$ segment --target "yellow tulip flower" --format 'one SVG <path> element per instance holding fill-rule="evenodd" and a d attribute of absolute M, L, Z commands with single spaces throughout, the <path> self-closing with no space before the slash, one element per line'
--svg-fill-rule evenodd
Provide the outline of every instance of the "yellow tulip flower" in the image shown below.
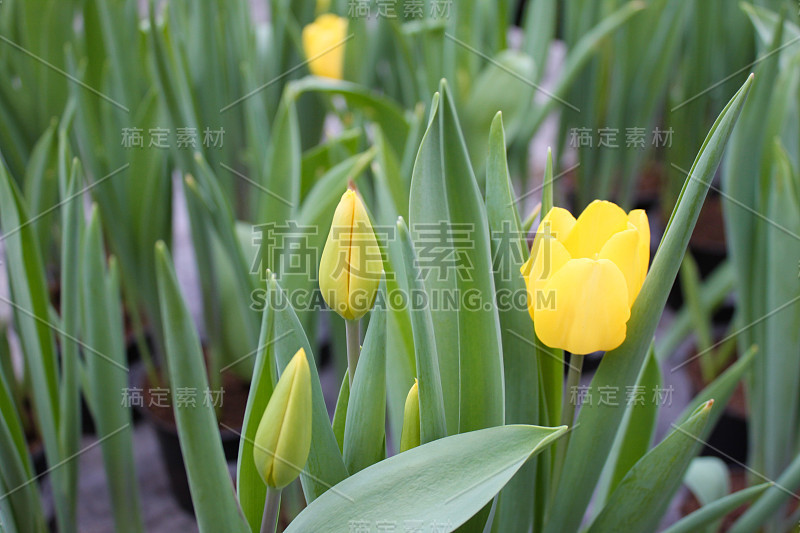
<path fill-rule="evenodd" d="M 278 382 L 265 410 L 255 435 L 253 457 L 259 473 L 267 486 L 274 489 L 281 489 L 298 477 L 307 460 L 310 449 L 312 430 L 312 403 L 311 382 L 309 365 L 305 351 L 302 347 L 296 353 L 286 367 Z"/>
<path fill-rule="evenodd" d="M 372 308 L 377 292 L 383 270 L 382 255 L 366 210 L 360 197 L 353 189 L 348 189 L 342 197 L 335 211 L 331 228 L 320 260 L 319 283 L 323 298 L 329 306 L 347 320 L 357 320 Z"/>
<path fill-rule="evenodd" d="M 610 202 L 596 200 L 587 207 L 577 220 L 565 209 L 553 208 L 541 222 L 536 233 L 530 259 L 521 267 L 528 293 L 528 306 L 538 338 L 548 346 L 563 349 L 575 354 L 585 354 L 597 351 L 609 351 L 619 346 L 625 340 L 630 310 L 644 282 L 649 262 L 650 232 L 646 213 L 642 210 L 634 210 L 627 214 L 618 206 Z"/>
<path fill-rule="evenodd" d="M 321 15 L 312 23 L 305 26 L 302 32 L 302 42 L 305 55 L 309 62 L 309 69 L 313 75 L 337 79 L 343 79 L 344 45 L 348 24 L 346 19 L 328 13 Z"/>

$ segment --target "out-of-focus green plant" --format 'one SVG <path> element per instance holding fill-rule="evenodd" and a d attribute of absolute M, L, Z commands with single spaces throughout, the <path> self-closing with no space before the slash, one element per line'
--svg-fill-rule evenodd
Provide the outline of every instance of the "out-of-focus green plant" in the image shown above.
<path fill-rule="evenodd" d="M 759 81 L 754 85 L 752 102 L 742 117 L 742 126 L 735 134 L 723 170 L 723 190 L 728 201 L 722 205 L 737 291 L 736 331 L 739 349 L 756 343 L 762 352 L 754 366 L 748 393 L 750 445 L 749 467 L 778 483 L 785 491 L 767 490 L 738 521 L 732 530 L 738 532 L 751 531 L 765 524 L 768 531 L 781 531 L 788 527 L 781 510 L 786 508 L 788 493 L 800 486 L 800 442 L 792 422 L 800 408 L 796 392 L 800 379 L 796 364 L 800 311 L 800 284 L 798 280 L 800 220 L 800 165 L 796 150 L 798 135 L 800 47 L 790 42 L 800 36 L 800 29 L 783 15 L 779 15 L 763 7 L 744 6 L 756 30 L 759 46 L 767 54 L 758 67 Z"/>
<path fill-rule="evenodd" d="M 576 203 L 578 208 L 588 205 L 592 198 L 617 198 L 624 208 L 632 206 L 636 200 L 637 186 L 647 157 L 653 155 L 653 132 L 659 125 L 660 112 L 670 88 L 670 77 L 674 71 L 692 2 L 670 2 L 662 0 L 650 0 L 633 23 L 624 26 L 602 44 L 602 48 L 589 62 L 565 97 L 574 106 L 564 110 L 561 140 L 577 150 L 581 165 L 577 170 Z M 580 1 L 564 3 L 564 39 L 568 46 L 575 46 L 591 27 L 607 19 L 613 11 L 624 5 L 624 1 L 604 2 Z M 704 123 L 692 138 L 692 151 L 700 142 L 699 136 L 708 128 Z"/>

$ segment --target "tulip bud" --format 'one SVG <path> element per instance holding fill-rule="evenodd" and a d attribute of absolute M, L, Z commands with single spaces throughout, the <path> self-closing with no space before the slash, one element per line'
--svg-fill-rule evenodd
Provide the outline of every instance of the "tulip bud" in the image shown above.
<path fill-rule="evenodd" d="M 406 399 L 404 411 L 404 419 L 400 443 L 400 453 L 420 445 L 420 414 L 418 388 L 418 384 L 417 379 L 411 388 Z"/>
<path fill-rule="evenodd" d="M 313 75 L 337 79 L 342 79 L 343 73 L 344 51 L 344 42 L 346 38 L 347 26 L 347 20 L 332 14 L 322 14 L 312 23 L 304 27 L 302 34 L 302 42 L 305 55 L 309 62 L 309 69 Z"/>
<path fill-rule="evenodd" d="M 373 307 L 383 269 L 381 252 L 376 240 L 368 215 L 360 197 L 354 190 L 348 189 L 342 197 L 335 211 L 331 228 L 320 260 L 319 283 L 323 298 L 330 307 L 347 320 L 357 320 Z"/>
<path fill-rule="evenodd" d="M 286 367 L 273 392 L 260 422 L 255 436 L 253 458 L 260 475 L 268 487 L 278 489 L 285 487 L 299 475 L 307 460 L 310 448 L 312 429 L 311 383 L 309 366 L 304 349 L 300 348 Z"/>
<path fill-rule="evenodd" d="M 640 209 L 627 213 L 611 202 L 593 201 L 576 220 L 566 209 L 553 208 L 544 218 L 537 231 L 530 258 L 522 268 L 528 292 L 528 305 L 537 336 L 544 344 L 578 354 L 612 350 L 624 341 L 631 309 L 646 277 L 649 260 L 650 232 L 646 213 Z"/>

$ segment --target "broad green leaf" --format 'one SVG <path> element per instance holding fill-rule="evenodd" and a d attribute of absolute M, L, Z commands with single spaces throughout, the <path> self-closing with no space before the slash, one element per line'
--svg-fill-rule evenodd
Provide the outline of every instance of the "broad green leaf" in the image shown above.
<path fill-rule="evenodd" d="M 663 531 L 663 533 L 695 533 L 702 531 L 720 520 L 729 513 L 743 505 L 757 498 L 773 485 L 769 483 L 763 483 L 733 493 L 712 502 L 691 513 Z"/>
<path fill-rule="evenodd" d="M 492 267 L 489 232 L 485 209 L 463 140 L 453 100 L 446 82 L 442 80 L 439 93 L 433 99 L 429 125 L 422 141 L 412 177 L 409 212 L 411 231 L 418 254 L 427 249 L 427 256 L 418 257 L 430 303 L 439 363 L 448 433 L 464 432 L 502 424 L 504 420 L 504 395 L 502 349 Z M 430 248 L 434 246 L 439 258 L 445 253 L 445 260 L 430 256 Z M 458 300 L 455 306 L 443 304 L 449 298 Z"/>
<path fill-rule="evenodd" d="M 487 216 L 492 235 L 491 243 L 501 331 L 505 384 L 505 423 L 510 424 L 534 424 L 539 422 L 539 383 L 538 366 L 535 351 L 533 323 L 525 306 L 527 292 L 520 270 L 528 250 L 525 236 L 520 227 L 519 215 L 516 209 L 507 166 L 505 137 L 501 113 L 497 112 L 490 131 L 486 181 L 486 204 Z M 534 485 L 536 461 L 530 461 L 522 467 L 500 494 L 493 524 L 494 531 L 527 531 L 533 526 L 533 509 L 530 496 L 530 487 Z M 506 299 L 501 306 L 500 298 Z"/>
<path fill-rule="evenodd" d="M 344 461 L 349 473 L 354 474 L 383 459 L 385 455 L 386 371 L 386 341 L 387 313 L 385 309 L 374 309 L 371 314 L 368 327 L 356 370 L 352 389 L 349 395 L 343 445 Z M 385 281 L 381 291 L 385 294 Z"/>
<path fill-rule="evenodd" d="M 439 363 L 433 323 L 430 307 L 423 305 L 409 305 L 415 354 L 420 403 L 421 443 L 427 443 L 446 436 L 447 431 Z M 424 291 L 417 263 L 417 256 L 406 226 L 401 217 L 397 221 L 397 237 L 401 244 L 408 292 L 404 295 L 407 303 L 409 295 Z M 395 296 L 393 291 L 388 294 L 390 302 Z M 403 296 L 401 292 L 397 292 L 398 296 Z"/>
<path fill-rule="evenodd" d="M 224 455 L 214 408 L 209 402 L 198 401 L 194 406 L 175 407 L 174 412 L 191 494 L 200 531 L 215 532 L 219 531 L 250 532 L 249 527 L 242 514 L 233 490 Z M 197 329 L 182 297 L 171 259 L 164 242 L 156 244 L 157 270 L 161 310 L 165 322 L 166 352 L 171 387 L 173 391 L 184 388 L 201 392 L 209 388 Z"/>
<path fill-rule="evenodd" d="M 116 531 L 129 532 L 143 531 L 139 504 L 137 480 L 133 458 L 133 433 L 131 409 L 116 401 L 110 401 L 128 387 L 128 371 L 124 346 L 118 273 L 114 261 L 107 272 L 105 261 L 106 254 L 103 248 L 98 208 L 95 204 L 82 239 L 82 259 L 80 272 L 81 304 L 83 315 L 82 330 L 86 344 L 93 349 L 85 354 L 88 383 L 87 396 L 91 397 L 97 433 L 101 443 L 106 474 L 108 481 Z"/>
<path fill-rule="evenodd" d="M 655 531 L 675 492 L 679 488 L 683 475 L 691 460 L 699 451 L 701 446 L 699 436 L 708 421 L 713 401 L 709 401 L 700 408 L 681 426 L 677 426 L 663 441 L 644 456 L 634 465 L 611 495 L 607 503 L 590 528 L 589 533 L 627 531 Z"/>
<path fill-rule="evenodd" d="M 451 532 L 485 506 L 527 460 L 553 442 L 566 428 L 546 428 L 522 425 L 497 427 L 456 435 L 425 444 L 380 462 L 348 478 L 306 508 L 287 528 L 286 533 L 317 531 L 348 531 L 352 523 L 366 523 L 371 530 L 377 522 L 402 524 L 421 521 L 425 528 L 437 527 Z"/>
<path fill-rule="evenodd" d="M 588 392 L 598 396 L 600 387 L 625 387 L 634 384 L 644 361 L 668 294 L 677 273 L 710 183 L 722 157 L 723 151 L 752 83 L 752 75 L 724 109 L 712 128 L 691 169 L 642 289 L 633 306 L 626 339 L 621 346 L 605 355 L 592 381 Z M 571 437 L 562 477 L 545 531 L 549 533 L 574 531 L 578 529 L 614 439 L 615 431 L 624 416 L 625 405 L 599 405 L 583 406 L 578 416 L 576 427 Z"/>

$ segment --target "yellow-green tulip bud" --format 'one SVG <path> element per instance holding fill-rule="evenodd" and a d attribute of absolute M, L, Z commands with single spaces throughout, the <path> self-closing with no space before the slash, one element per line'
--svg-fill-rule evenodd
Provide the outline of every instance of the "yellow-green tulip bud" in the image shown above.
<path fill-rule="evenodd" d="M 344 42 L 347 30 L 347 20 L 332 14 L 322 14 L 314 22 L 305 26 L 302 32 L 302 42 L 305 55 L 309 62 L 309 69 L 313 75 L 337 79 L 342 79 L 343 73 L 344 51 Z"/>
<path fill-rule="evenodd" d="M 417 379 L 411 388 L 409 392 L 405 403 L 403 424 L 400 443 L 400 453 L 420 445 L 420 414 L 418 388 L 418 384 Z"/>
<path fill-rule="evenodd" d="M 593 201 L 576 220 L 566 209 L 553 208 L 542 221 L 537 231 L 530 258 L 521 269 L 527 286 L 529 311 L 538 337 L 546 345 L 579 354 L 612 350 L 625 340 L 630 310 L 644 282 L 649 262 L 650 232 L 646 213 L 642 210 L 634 210 L 627 214 L 618 206 L 608 201 Z"/>
<path fill-rule="evenodd" d="M 268 487 L 276 489 L 283 488 L 299 476 L 307 460 L 310 448 L 312 429 L 312 400 L 310 370 L 305 351 L 301 347 L 286 367 L 273 392 L 260 422 L 255 436 L 253 458 L 259 473 Z"/>
<path fill-rule="evenodd" d="M 360 196 L 353 189 L 348 189 L 342 197 L 335 211 L 330 231 L 321 257 L 319 275 L 319 283 L 323 298 L 328 305 L 345 319 L 355 320 L 360 318 L 373 307 L 383 269 L 382 256 L 370 221 Z"/>

